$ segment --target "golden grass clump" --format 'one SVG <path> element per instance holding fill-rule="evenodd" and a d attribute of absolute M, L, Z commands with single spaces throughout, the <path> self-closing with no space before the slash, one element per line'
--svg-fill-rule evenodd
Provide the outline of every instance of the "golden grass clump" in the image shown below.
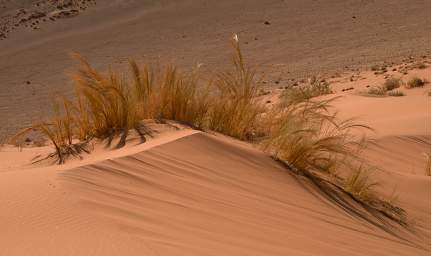
<path fill-rule="evenodd" d="M 352 135 L 351 130 L 358 128 L 364 128 L 368 129 L 368 127 L 355 123 L 351 120 L 339 121 L 336 115 L 329 112 L 330 104 L 335 98 L 329 100 L 319 101 L 305 100 L 301 102 L 282 102 L 273 112 L 270 116 L 271 122 L 267 138 L 263 143 L 265 149 L 271 151 L 277 159 L 281 159 L 288 162 L 297 169 L 321 173 L 330 173 L 341 163 L 344 158 L 354 156 L 354 149 L 360 149 L 364 142 L 363 138 Z"/>
<path fill-rule="evenodd" d="M 144 119 L 169 120 L 174 120 L 198 129 L 204 129 L 207 125 L 207 118 L 212 102 L 209 86 L 202 86 L 199 82 L 198 69 L 191 72 L 183 72 L 171 64 L 163 68 L 153 68 L 148 65 L 140 65 L 134 60 L 129 61 L 131 79 L 125 79 L 126 75 L 115 73 L 111 71 L 105 74 L 99 72 L 90 66 L 86 60 L 78 56 L 81 64 L 77 72 L 73 77 L 76 87 L 76 94 L 82 110 L 81 116 L 90 126 L 83 129 L 89 136 L 103 139 L 118 135 L 122 136 L 119 146 L 123 146 L 127 133 L 131 129 L 142 130 L 140 121 Z"/>
<path fill-rule="evenodd" d="M 77 56 L 76 58 L 80 61 L 81 65 L 73 78 L 75 85 L 76 98 L 78 99 L 79 110 L 78 114 L 80 122 L 76 124 L 80 127 L 80 137 L 87 138 L 96 138 L 112 140 L 117 135 L 121 136 L 118 146 L 124 145 L 127 136 L 130 129 L 138 129 L 140 118 L 138 115 L 136 93 L 134 93 L 126 80 L 117 74 L 111 71 L 105 74 L 99 72 L 93 68 L 84 58 Z"/>
<path fill-rule="evenodd" d="M 86 140 L 80 140 L 76 141 L 75 136 L 75 132 L 77 132 L 75 124 L 76 120 L 73 113 L 75 109 L 70 100 L 63 99 L 63 110 L 62 112 L 57 104 L 54 111 L 55 112 L 54 116 L 48 121 L 42 121 L 34 124 L 30 127 L 23 130 L 14 136 L 11 140 L 13 141 L 22 136 L 30 132 L 37 132 L 44 136 L 50 140 L 55 149 L 54 153 L 50 154 L 46 157 L 37 161 L 36 162 L 55 157 L 59 164 L 63 164 L 69 156 L 79 157 L 82 152 L 88 153 L 90 152 Z"/>
<path fill-rule="evenodd" d="M 159 97 L 158 104 L 158 111 L 155 117 L 158 118 L 173 120 L 189 125 L 195 128 L 202 129 L 206 128 L 206 117 L 210 108 L 211 100 L 208 87 L 199 86 L 197 74 L 193 73 L 189 74 L 179 74 L 175 68 L 168 68 L 165 74 L 166 78 L 159 89 L 158 87 L 159 93 L 154 96 Z"/>
<path fill-rule="evenodd" d="M 331 102 L 337 98 L 322 101 L 304 100 L 300 102 L 283 101 L 268 116 L 266 137 L 262 142 L 263 149 L 271 154 L 277 160 L 284 164 L 288 169 L 301 176 L 308 178 L 327 197 L 344 209 L 370 222 L 375 212 L 405 226 L 406 220 L 404 211 L 378 196 L 377 192 L 372 189 L 377 183 L 372 182 L 367 172 L 363 171 L 363 164 L 357 164 L 362 162 L 359 156 L 362 149 L 366 146 L 368 141 L 361 135 L 360 131 L 355 133 L 354 130 L 371 130 L 366 126 L 355 123 L 353 119 L 341 120 L 331 110 Z M 343 194 L 348 196 L 368 210 L 369 215 L 364 215 L 344 198 Z M 352 176 L 346 177 L 339 173 L 353 172 Z M 381 226 L 385 226 L 385 224 L 375 224 Z"/>

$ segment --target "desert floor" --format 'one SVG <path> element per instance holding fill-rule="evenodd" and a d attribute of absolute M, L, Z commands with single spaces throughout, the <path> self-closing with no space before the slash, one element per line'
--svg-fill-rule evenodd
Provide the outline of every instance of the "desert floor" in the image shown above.
<path fill-rule="evenodd" d="M 124 64 L 131 57 L 144 61 L 174 62 L 184 67 L 194 66 L 200 63 L 209 70 L 222 68 L 229 63 L 229 39 L 233 33 L 238 33 L 243 43 L 243 49 L 249 61 L 257 64 L 264 73 L 267 84 L 276 86 L 275 80 L 287 85 L 290 79 L 308 77 L 312 74 L 351 70 L 383 62 L 398 62 L 408 57 L 429 53 L 431 42 L 431 17 L 429 13 L 431 2 L 416 0 L 395 0 L 388 3 L 380 1 L 335 0 L 330 2 L 309 0 L 261 0 L 213 1 L 204 0 L 158 1 L 117 0 L 113 1 L 97 1 L 96 5 L 89 3 L 88 8 L 76 17 L 41 21 L 36 30 L 29 24 L 20 25 L 8 34 L 6 39 L 0 41 L 0 129 L 10 134 L 50 110 L 53 96 L 70 95 L 71 88 L 67 74 L 74 63 L 69 54 L 73 51 L 80 53 L 95 65 L 105 68 L 109 65 Z M 9 11 L 21 2 L 25 8 L 31 3 L 44 1 L 21 1 L 2 0 L 0 6 L 0 14 L 5 13 L 13 17 L 17 13 Z M 36 7 L 30 5 L 29 10 Z"/>
<path fill-rule="evenodd" d="M 330 1 L 295 0 L 241 1 L 207 1 L 203 0 L 177 1 L 146 1 L 118 0 L 90 2 L 79 10 L 79 14 L 35 23 L 20 23 L 0 41 L 0 137 L 10 135 L 20 128 L 49 113 L 53 96 L 72 94 L 68 74 L 75 64 L 68 54 L 76 50 L 98 67 L 121 66 L 131 57 L 150 62 L 174 62 L 186 68 L 201 64 L 206 71 L 222 69 L 229 61 L 229 39 L 233 33 L 238 33 L 248 62 L 259 65 L 267 92 L 262 100 L 272 105 L 289 84 L 302 82 L 312 75 L 319 74 L 330 82 L 334 93 L 324 97 L 342 96 L 333 104 L 343 118 L 355 118 L 375 129 L 370 135 L 377 143 L 364 152 L 367 160 L 377 168 L 371 175 L 380 182 L 379 192 L 395 199 L 407 212 L 412 228 L 408 230 L 398 227 L 387 231 L 336 206 L 306 180 L 291 175 L 285 168 L 254 146 L 219 134 L 205 133 L 184 127 L 174 128 L 170 125 L 152 124 L 159 134 L 142 145 L 133 136 L 123 149 L 111 150 L 96 142 L 93 153 L 59 166 L 46 163 L 31 165 L 32 159 L 52 151 L 51 146 L 19 148 L 11 145 L 0 145 L 0 255 L 374 255 L 431 255 L 431 178 L 425 173 L 426 161 L 424 154 L 431 152 L 431 84 L 412 89 L 400 88 L 406 95 L 402 97 L 377 97 L 367 94 L 369 88 L 382 85 L 386 78 L 394 76 L 406 81 L 415 76 L 431 81 L 431 69 L 428 55 L 431 49 L 431 2 L 415 0 L 373 1 L 338 0 Z M 23 7 L 27 12 L 41 7 L 49 16 L 58 14 L 57 7 L 31 5 L 38 1 L 4 1 L 0 2 L 0 15 L 4 24 L 14 24 L 17 9 Z M 386 66 L 387 71 L 382 73 L 369 70 L 375 64 Z M 424 68 L 415 68 L 416 63 L 426 63 Z M 68 6 L 61 9 L 68 11 L 74 8 Z"/>

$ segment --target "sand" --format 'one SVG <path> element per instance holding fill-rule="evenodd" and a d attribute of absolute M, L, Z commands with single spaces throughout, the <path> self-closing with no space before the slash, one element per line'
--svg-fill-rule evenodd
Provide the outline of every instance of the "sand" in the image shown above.
<path fill-rule="evenodd" d="M 408 74 L 403 74 L 405 65 L 389 67 L 387 72 L 376 75 L 373 71 L 344 73 L 342 72 L 378 61 L 398 61 L 412 54 L 423 55 L 429 45 L 430 3 L 423 1 L 393 1 L 391 5 L 377 1 L 268 1 L 131 1 L 97 1 L 97 6 L 90 6 L 75 17 L 41 24 L 37 30 L 19 27 L 0 42 L 0 130 L 5 134 L 45 114 L 51 96 L 71 93 L 65 72 L 72 64 L 66 53 L 72 50 L 80 51 L 99 67 L 124 64 L 129 56 L 150 60 L 174 60 L 187 68 L 201 61 L 207 69 L 219 69 L 228 60 L 227 39 L 233 31 L 239 33 L 245 51 L 253 62 L 262 63 L 269 95 L 265 96 L 274 103 L 292 77 L 300 77 L 315 71 L 343 73 L 328 79 L 335 93 L 322 98 L 342 96 L 333 105 L 342 118 L 354 118 L 376 129 L 370 136 L 377 142 L 362 154 L 376 169 L 371 174 L 381 185 L 377 188 L 381 194 L 392 198 L 407 211 L 411 231 L 396 226 L 388 232 L 343 210 L 325 197 L 308 181 L 292 175 L 282 166 L 255 146 L 217 134 L 205 133 L 174 124 L 150 124 L 157 133 L 144 144 L 134 135 L 129 138 L 125 147 L 118 150 L 109 149 L 102 143 L 94 141 L 92 154 L 83 154 L 83 159 L 70 159 L 62 166 L 47 162 L 31 164 L 33 160 L 52 151 L 51 146 L 18 148 L 10 145 L 0 145 L 0 255 L 200 255 L 336 255 L 390 255 L 431 255 L 431 177 L 425 175 L 425 152 L 431 152 L 431 110 L 430 84 L 414 89 L 399 88 L 407 95 L 402 97 L 373 97 L 363 94 L 372 86 L 379 86 L 390 76 L 400 77 L 404 81 L 415 75 L 431 81 L 431 68 L 408 70 Z M 33 1 L 18 1 L 26 6 Z M 0 7 L 12 1 L 0 1 Z"/>
<path fill-rule="evenodd" d="M 177 139 L 128 156 L 106 160 L 70 169 L 66 166 L 50 168 L 8 171 L 1 173 L 0 185 L 1 225 L 0 254 L 5 255 L 208 255 L 423 255 L 429 255 L 430 240 L 423 237 L 430 234 L 431 209 L 427 203 L 427 195 L 431 194 L 430 180 L 423 176 L 399 175 L 391 173 L 391 179 L 397 181 L 399 199 L 403 206 L 408 206 L 410 217 L 417 220 L 417 236 L 408 235 L 411 243 L 394 237 L 375 227 L 347 214 L 324 199 L 305 181 L 293 177 L 281 166 L 266 155 L 248 145 L 225 137 L 198 133 L 185 136 L 177 133 Z"/>

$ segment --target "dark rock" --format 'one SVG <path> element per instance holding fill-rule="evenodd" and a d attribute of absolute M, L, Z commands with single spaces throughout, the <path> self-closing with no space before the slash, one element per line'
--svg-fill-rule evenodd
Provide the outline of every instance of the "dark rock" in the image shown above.
<path fill-rule="evenodd" d="M 41 18 L 46 16 L 46 14 L 42 12 L 35 12 L 29 16 L 29 19 L 36 19 Z"/>

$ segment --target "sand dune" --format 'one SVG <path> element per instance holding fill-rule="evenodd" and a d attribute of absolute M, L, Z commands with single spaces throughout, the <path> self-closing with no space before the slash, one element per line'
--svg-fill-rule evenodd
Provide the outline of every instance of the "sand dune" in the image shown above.
<path fill-rule="evenodd" d="M 283 167 L 264 154 L 250 146 L 225 137 L 196 133 L 149 149 L 139 153 L 69 169 L 50 168 L 2 173 L 0 184 L 1 224 L 0 255 L 11 255 L 128 255 L 429 255 L 430 240 L 422 237 L 430 233 L 431 208 L 426 206 L 427 196 L 431 191 L 428 179 L 391 173 L 397 184 L 401 202 L 418 222 L 417 229 L 418 236 L 406 235 L 410 242 L 395 237 L 366 222 L 351 216 L 325 199 L 307 182 L 290 175 Z"/>

